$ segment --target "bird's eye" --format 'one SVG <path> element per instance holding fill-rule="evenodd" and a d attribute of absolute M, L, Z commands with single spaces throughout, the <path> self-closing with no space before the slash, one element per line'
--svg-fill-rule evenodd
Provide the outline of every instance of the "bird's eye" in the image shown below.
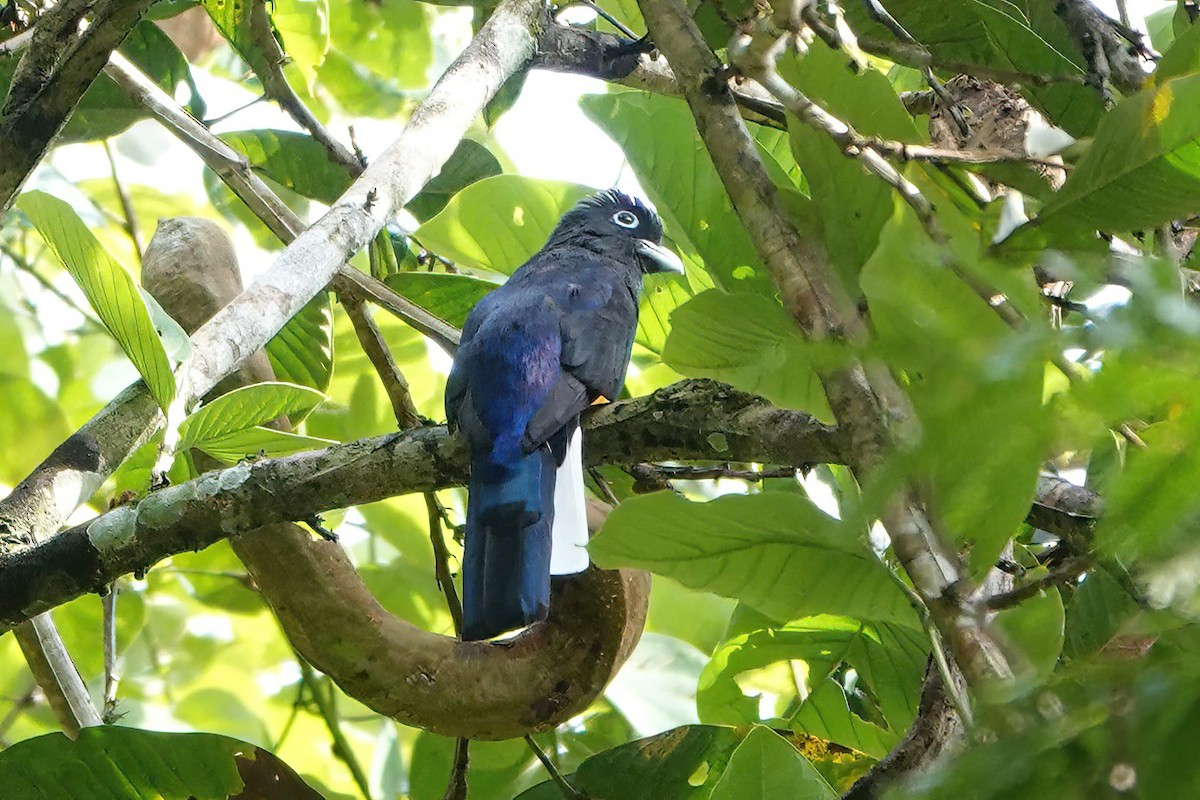
<path fill-rule="evenodd" d="M 627 210 L 620 210 L 611 219 L 619 226 L 629 229 L 635 229 L 639 224 L 639 219 L 635 214 Z"/>

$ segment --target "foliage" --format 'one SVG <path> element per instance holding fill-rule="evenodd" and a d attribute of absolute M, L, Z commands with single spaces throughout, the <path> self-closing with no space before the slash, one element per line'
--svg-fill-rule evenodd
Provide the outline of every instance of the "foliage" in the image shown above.
<path fill-rule="evenodd" d="M 635 180 L 663 214 L 667 243 L 685 257 L 686 275 L 647 279 L 628 391 L 639 396 L 686 377 L 712 378 L 832 424 L 836 419 L 818 376 L 854 357 L 896 376 L 912 407 L 897 448 L 861 483 L 844 465 L 793 464 L 790 478 L 673 480 L 672 490 L 646 494 L 615 466 L 600 472 L 621 501 L 590 548 L 599 566 L 645 568 L 656 575 L 645 636 L 621 674 L 588 711 L 534 740 L 575 787 L 594 799 L 836 798 L 892 749 L 917 717 L 923 683 L 939 651 L 879 520 L 884 500 L 902 483 L 917 487 L 930 514 L 980 580 L 1003 558 L 1022 584 L 1049 576 L 1062 561 L 1055 537 L 1025 522 L 1042 472 L 1058 471 L 1103 495 L 1091 562 L 994 616 L 1019 672 L 1012 687 L 976 687 L 977 735 L 955 756 L 893 791 L 892 798 L 1100 797 L 1138 787 L 1146 797 L 1196 795 L 1200 780 L 1185 743 L 1196 740 L 1200 687 L 1196 523 L 1200 516 L 1200 319 L 1192 248 L 1200 206 L 1200 30 L 1184 2 L 1146 20 L 1163 57 L 1141 90 L 1105 100 L 1083 54 L 1049 4 L 984 0 L 945 4 L 892 0 L 886 7 L 924 47 L 942 79 L 961 72 L 1011 75 L 1029 104 L 1080 141 L 1064 154 L 1069 177 L 1056 190 L 1026 164 L 977 169 L 995 184 L 954 163 L 899 162 L 903 174 L 931 201 L 940 237 L 895 193 L 824 133 L 789 114 L 785 130 L 749 122 L 749 135 L 792 222 L 826 250 L 847 297 L 860 308 L 871 335 L 852 346 L 804 339 L 731 203 L 683 100 L 614 86 L 581 97 L 581 113 L 620 148 Z M 65 739 L 11 636 L 0 638 L 0 759 L 8 790 L 33 798 L 80 797 L 79 780 L 97 797 L 442 798 L 456 743 L 382 718 L 299 661 L 253 581 L 226 542 L 117 581 L 118 723 Z M 281 246 L 213 173 L 201 173 L 190 151 L 167 144 L 142 107 L 101 76 L 0 228 L 0 483 L 10 488 L 131 381 L 142 379 L 161 408 L 170 408 L 188 338 L 136 284 L 137 236 L 161 217 L 195 215 L 219 221 L 255 268 Z M 350 253 L 350 263 L 451 325 L 539 248 L 563 212 L 596 187 L 514 163 L 504 149 L 505 126 L 520 117 L 520 136 L 548 137 L 539 126 L 570 98 L 527 112 L 533 79 L 513 78 L 369 257 Z M 403 0 L 280 0 L 266 5 L 292 90 L 334 134 L 395 133 L 492 4 Z M 395 431 L 391 403 L 343 308 L 322 292 L 265 347 L 277 379 L 210 398 L 179 424 L 171 481 L 195 474 L 199 451 L 224 462 L 290 453 Z M 340 542 L 383 607 L 427 631 L 453 632 L 429 545 L 429 508 L 421 497 L 399 497 L 345 511 Z M 861 134 L 915 146 L 928 143 L 926 118 L 908 113 L 901 91 L 924 86 L 912 64 L 836 50 L 819 39 L 781 60 L 781 75 Z M 234 109 L 244 77 L 271 67 L 246 0 L 203 0 L 221 44 L 189 61 L 152 20 L 137 26 L 121 51 L 198 117 Z M 317 140 L 262 104 L 210 124 L 306 220 L 336 201 L 354 177 Z M 472 800 L 560 797 L 525 741 L 473 742 L 467 778 Z M 439 421 L 448 360 L 411 328 L 377 308 L 374 317 L 421 415 Z M 89 595 L 53 612 L 93 696 L 104 685 L 101 600 Z M 89 514 L 149 492 L 164 436 L 142 445 L 89 502 Z M 720 0 L 689 5 L 708 42 L 720 50 L 754 4 Z M 845 21 L 867 46 L 894 36 L 858 3 L 845 3 Z M 1005 185 L 1023 190 L 1028 222 L 1000 237 Z M 601 7 L 639 34 L 646 29 L 634 0 L 601 0 Z M 728 437 L 716 433 L 710 466 L 743 472 L 773 465 L 723 463 Z M 462 523 L 463 489 L 437 492 L 451 525 Z M 192 3 L 160 0 L 151 17 L 178 21 Z M 1069 300 L 1052 311 L 1043 287 L 1068 284 Z M 1015 329 L 996 314 L 1000 296 L 1025 318 Z M 0 88 L 7 92 L 16 60 L 0 57 Z M 456 573 L 461 543 L 446 537 Z M 286 415 L 294 432 L 270 427 Z"/>

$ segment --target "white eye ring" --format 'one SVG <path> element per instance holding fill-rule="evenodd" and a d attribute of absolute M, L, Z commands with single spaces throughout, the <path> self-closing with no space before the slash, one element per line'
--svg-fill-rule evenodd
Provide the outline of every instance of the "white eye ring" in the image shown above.
<path fill-rule="evenodd" d="M 639 224 L 639 219 L 635 214 L 627 210 L 622 210 L 615 213 L 612 218 L 613 222 L 622 227 L 629 229 L 637 228 Z"/>

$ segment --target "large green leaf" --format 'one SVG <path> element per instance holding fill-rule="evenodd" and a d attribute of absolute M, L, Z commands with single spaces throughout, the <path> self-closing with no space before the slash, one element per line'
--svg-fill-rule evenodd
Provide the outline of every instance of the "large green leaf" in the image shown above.
<path fill-rule="evenodd" d="M 503 173 L 498 160 L 486 146 L 470 139 L 462 139 L 437 175 L 432 178 L 422 191 L 407 204 L 408 210 L 421 220 L 428 219 L 442 210 L 452 196 L 473 183 Z"/>
<path fill-rule="evenodd" d="M 756 725 L 734 752 L 710 797 L 714 800 L 775 800 L 786 797 L 796 800 L 834 800 L 837 794 L 806 759 L 790 743 L 768 728 Z"/>
<path fill-rule="evenodd" d="M 1051 28 L 1062 24 L 1051 17 L 1032 20 L 1033 6 L 1028 16 L 1016 3 L 1005 0 L 972 0 L 950 4 L 933 4 L 916 0 L 891 0 L 885 7 L 938 61 L 976 64 L 1014 73 L 1054 76 L 1062 76 L 1063 80 L 1025 87 L 1026 95 L 1046 113 L 1054 123 L 1076 136 L 1086 135 L 1094 128 L 1103 111 L 1098 92 L 1078 81 L 1084 73 L 1081 65 L 1065 54 L 1066 37 Z M 881 25 L 871 21 L 865 3 L 850 3 L 844 7 L 847 19 L 859 34 L 887 41 L 894 35 Z"/>
<path fill-rule="evenodd" d="M 267 800 L 320 800 L 320 796 L 302 781 L 291 768 L 268 751 L 234 739 L 206 733 L 161 733 L 114 726 L 84 728 L 74 742 L 58 732 L 16 743 L 0 753 L 5 777 L 5 792 L 9 797 L 31 800 L 221 800 L 238 797 L 258 797 Z"/>
<path fill-rule="evenodd" d="M 179 450 L 194 446 L 203 449 L 209 442 L 221 439 L 243 430 L 267 423 L 281 416 L 302 415 L 326 399 L 325 395 L 307 387 L 285 383 L 268 382 L 238 388 L 208 403 L 184 420 L 179 429 Z"/>
<path fill-rule="evenodd" d="M 685 236 L 718 286 L 729 290 L 773 292 L 773 288 L 735 212 L 703 144 L 696 135 L 694 119 L 683 101 L 636 91 L 585 96 L 579 100 L 584 113 L 620 145 L 647 194 L 656 205 L 671 234 Z"/>
<path fill-rule="evenodd" d="M 259 426 L 253 426 L 232 432 L 224 436 L 211 438 L 194 445 L 215 458 L 232 464 L 246 458 L 269 457 L 278 457 L 308 450 L 324 448 L 337 443 L 333 440 L 301 435 Z"/>
<path fill-rule="evenodd" d="M 436 39 L 429 31 L 430 16 L 423 4 L 409 0 L 382 0 L 366 3 L 349 0 L 329 0 L 330 20 L 330 57 L 335 53 L 353 65 L 350 71 L 361 81 L 367 77 L 365 89 L 375 84 L 370 78 L 400 89 L 424 89 L 428 84 L 427 73 L 433 61 L 433 46 Z M 326 68 L 332 59 L 328 57 L 319 74 L 320 82 L 324 85 L 328 76 Z M 375 105 L 379 111 L 377 100 L 367 106 Z"/>
<path fill-rule="evenodd" d="M 711 796 L 714 788 L 742 737 L 734 729 L 714 726 L 692 725 L 674 729 L 650 738 L 630 742 L 588 758 L 570 778 L 574 787 L 596 800 L 702 800 Z M 560 789 L 550 781 L 519 796 L 520 800 L 555 800 L 562 797 Z"/>
<path fill-rule="evenodd" d="M 779 406 L 806 410 L 828 418 L 829 412 L 822 385 L 812 369 L 813 346 L 806 341 L 792 319 L 775 298 L 764 294 L 728 293 L 710 289 L 684 303 L 671 314 L 671 327 L 662 353 L 663 361 L 684 376 L 714 378 L 748 392 L 761 395 Z"/>
<path fill-rule="evenodd" d="M 995 622 L 1011 643 L 1016 644 L 1040 677 L 1048 676 L 1054 668 L 1063 649 L 1065 616 L 1063 602 L 1058 590 L 1053 588 L 1026 600 L 1017 606 L 997 613 Z"/>
<path fill-rule="evenodd" d="M 1200 74 L 1191 74 L 1150 87 L 1122 101 L 1099 123 L 1094 141 L 1059 192 L 1038 217 L 1040 224 L 1061 217 L 1080 220 L 1103 230 L 1125 231 L 1144 229 L 1200 212 Z"/>
<path fill-rule="evenodd" d="M 1099 650 L 1115 636 L 1123 625 L 1138 611 L 1138 604 L 1107 569 L 1095 568 L 1089 571 L 1083 583 L 1076 588 L 1066 609 L 1064 654 L 1070 658 L 1083 658 Z"/>
<path fill-rule="evenodd" d="M 883 225 L 893 212 L 892 188 L 865 170 L 859 160 L 848 158 L 828 136 L 792 116 L 787 124 L 793 153 L 806 178 L 829 253 L 849 287 L 854 287 L 860 269 L 877 245 Z M 874 68 L 856 72 L 849 54 L 833 50 L 817 39 L 802 58 L 788 56 L 780 61 L 781 74 L 831 113 L 855 127 L 859 133 L 913 144 L 922 139 L 888 79 Z"/>
<path fill-rule="evenodd" d="M 278 334 L 267 343 L 265 350 L 276 378 L 281 381 L 306 386 L 324 392 L 328 387 L 332 376 L 334 351 L 332 315 L 328 293 L 319 293 L 285 324 Z"/>
<path fill-rule="evenodd" d="M 1170 79 L 1191 73 L 1200 72 L 1200 26 L 1192 25 L 1187 28 L 1184 33 L 1176 38 L 1157 64 L 1152 77 L 1155 83 L 1161 83 Z"/>
<path fill-rule="evenodd" d="M 539 180 L 510 175 L 499 175 L 476 182 L 455 195 L 440 213 L 423 224 L 413 236 L 421 246 L 462 265 L 510 274 L 540 249 L 563 214 L 590 191 L 576 184 Z"/>
<path fill-rule="evenodd" d="M 270 6 L 272 23 L 280 38 L 291 63 L 295 65 L 305 82 L 308 92 L 312 92 L 318 69 L 323 62 L 329 47 L 329 10 L 328 0 L 274 0 Z"/>
<path fill-rule="evenodd" d="M 740 674 L 779 662 L 797 660 L 807 663 L 807 682 L 817 687 L 843 663 L 851 665 L 867 683 L 894 735 L 906 729 L 915 715 L 926 657 L 927 641 L 921 632 L 910 628 L 880 623 L 868 623 L 842 617 L 820 616 L 795 620 L 780 627 L 755 631 L 734 637 L 719 647 L 701 677 L 697 692 L 697 706 L 702 722 L 740 724 L 760 721 L 759 697 L 745 694 L 737 679 Z M 851 739 L 837 739 L 830 730 L 807 732 L 855 749 L 870 748 L 862 751 L 880 757 L 873 747 L 887 738 L 873 732 L 867 737 L 854 732 L 863 720 L 844 720 L 840 730 L 851 732 Z M 853 713 L 846 709 L 841 716 Z"/>
<path fill-rule="evenodd" d="M 388 275 L 384 282 L 402 296 L 459 329 L 464 325 L 467 315 L 477 302 L 498 286 L 492 282 L 468 276 L 420 272 L 399 272 Z"/>
<path fill-rule="evenodd" d="M 174 398 L 176 387 L 171 365 L 145 300 L 131 276 L 103 247 L 67 203 L 43 192 L 24 193 L 17 201 L 18 207 L 28 216 L 44 239 L 62 261 L 102 321 L 145 380 L 151 393 L 162 408 L 166 409 Z"/>
<path fill-rule="evenodd" d="M 827 678 L 810 687 L 810 692 L 793 716 L 789 717 L 788 724 L 797 731 L 845 746 L 877 759 L 887 754 L 900 741 L 900 733 L 883 728 L 860 717 L 851 710 L 846 693 L 842 685 L 832 678 Z"/>
<path fill-rule="evenodd" d="M 352 177 L 345 168 L 330 161 L 324 148 L 310 136 L 303 133 L 269 129 L 258 129 L 221 134 L 221 139 L 246 156 L 251 166 L 281 185 L 306 197 L 331 205 L 349 187 Z"/>
<path fill-rule="evenodd" d="M 629 499 L 616 508 L 588 547 L 601 567 L 638 567 L 671 577 L 688 586 L 739 599 L 779 620 L 824 613 L 919 626 L 908 599 L 884 566 L 852 530 L 840 526 L 802 497 L 788 493 L 770 493 L 748 496 L 724 496 L 707 503 L 692 503 L 672 493 L 657 493 Z"/>
<path fill-rule="evenodd" d="M 962 544 L 971 546 L 971 566 L 978 575 L 989 569 L 1026 514 L 1033 496 L 1049 430 L 1042 406 L 1045 352 L 1041 343 L 1042 329 L 1032 322 L 1021 336 L 1003 323 L 993 309 L 948 267 L 950 261 L 990 283 L 1010 280 L 1003 288 L 1010 301 L 1023 304 L 1033 282 L 1010 282 L 1012 277 L 978 255 L 977 233 L 968 220 L 954 215 L 948 201 L 938 205 L 944 223 L 953 228 L 953 244 L 946 248 L 933 244 L 907 207 L 900 207 L 885 227 L 879 247 L 862 271 L 861 281 L 881 350 L 892 368 L 904 372 L 920 426 L 920 438 L 911 452 L 898 456 L 897 468 L 928 483 L 941 522 Z"/>

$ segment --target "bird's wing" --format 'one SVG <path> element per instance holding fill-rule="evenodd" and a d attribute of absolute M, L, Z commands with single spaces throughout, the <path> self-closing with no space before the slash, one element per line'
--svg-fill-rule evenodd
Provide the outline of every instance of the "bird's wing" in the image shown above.
<path fill-rule="evenodd" d="M 613 400 L 623 384 L 636 325 L 637 308 L 632 296 L 620 285 L 614 286 L 613 280 L 588 280 L 587 268 L 600 270 L 604 267 L 588 265 L 573 272 L 574 280 L 548 293 L 560 308 L 561 374 L 532 418 L 522 443 L 527 452 L 550 440 L 559 460 L 573 430 L 573 423 L 578 414 L 599 398 Z"/>

